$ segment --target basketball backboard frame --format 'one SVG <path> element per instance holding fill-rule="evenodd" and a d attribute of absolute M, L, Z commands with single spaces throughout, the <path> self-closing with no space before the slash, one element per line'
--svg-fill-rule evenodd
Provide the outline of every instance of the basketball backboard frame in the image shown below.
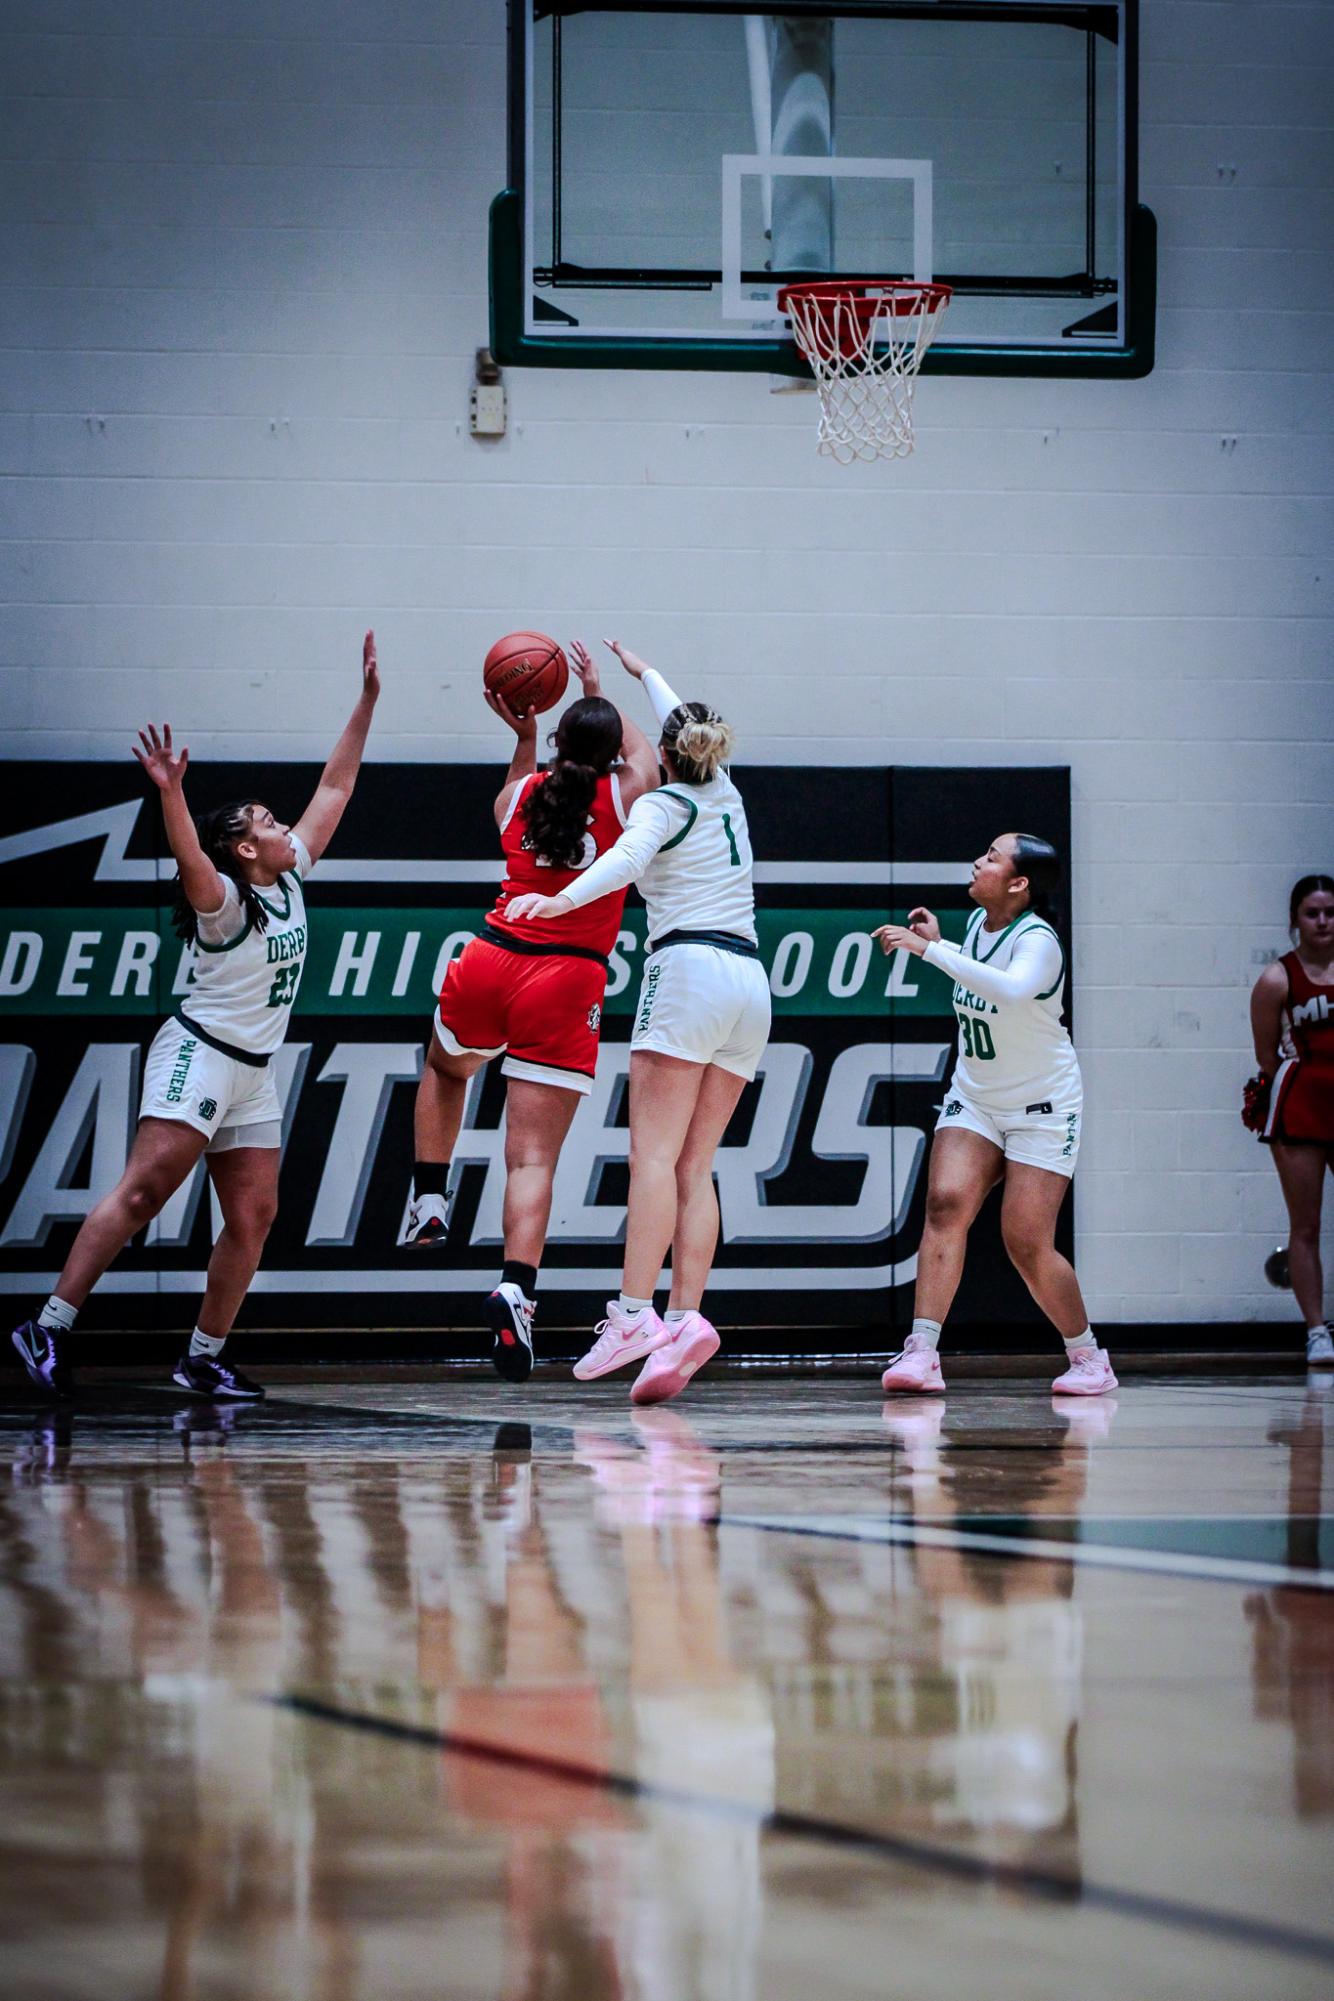
<path fill-rule="evenodd" d="M 755 16 L 741 0 L 511 0 L 509 186 L 492 202 L 490 222 L 491 347 L 499 362 L 512 366 L 723 370 L 804 376 L 810 373 L 771 302 L 781 281 L 811 276 L 813 271 L 742 271 L 737 210 L 745 183 L 789 175 L 899 180 L 913 191 L 911 270 L 837 272 L 844 277 L 934 277 L 953 286 L 957 298 L 1045 298 L 1069 303 L 1069 323 L 1042 338 L 974 337 L 947 324 L 924 361 L 924 373 L 1139 378 L 1153 368 L 1156 301 L 1156 226 L 1151 212 L 1139 203 L 1137 181 L 1137 0 L 788 0 L 773 19 L 927 23 L 967 30 L 971 24 L 1058 27 L 1082 35 L 1089 49 L 1088 143 L 1092 162 L 1093 58 L 1115 61 L 1115 252 L 1100 270 L 1093 253 L 1093 170 L 1089 169 L 1087 254 L 1082 269 L 1049 275 L 929 271 L 932 160 L 925 157 L 798 157 L 725 150 L 716 155 L 719 225 L 715 261 L 665 267 L 561 263 L 561 114 L 557 95 L 541 159 L 535 158 L 534 74 L 538 35 L 547 36 L 547 87 L 551 80 L 550 40 L 577 17 L 594 15 Z M 711 292 L 718 298 L 717 325 L 706 329 L 615 324 L 614 301 L 629 291 L 652 295 Z M 546 174 L 540 196 L 556 216 L 540 242 L 534 189 Z M 925 254 L 921 202 L 926 201 Z"/>

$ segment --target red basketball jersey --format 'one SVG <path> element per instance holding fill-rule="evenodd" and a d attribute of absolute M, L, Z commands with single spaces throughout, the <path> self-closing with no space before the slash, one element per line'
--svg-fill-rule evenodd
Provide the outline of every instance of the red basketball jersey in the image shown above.
<path fill-rule="evenodd" d="M 625 892 L 609 895 L 554 921 L 526 920 L 511 924 L 504 915 L 508 897 L 531 892 L 552 896 L 559 894 L 580 872 L 613 845 L 626 824 L 618 776 L 615 772 L 600 779 L 587 817 L 583 856 L 577 868 L 559 868 L 537 857 L 528 845 L 525 806 L 534 788 L 545 782 L 546 773 L 539 773 L 520 783 L 499 833 L 507 867 L 496 905 L 486 921 L 522 941 L 576 947 L 608 955 L 615 943 L 622 916 Z"/>

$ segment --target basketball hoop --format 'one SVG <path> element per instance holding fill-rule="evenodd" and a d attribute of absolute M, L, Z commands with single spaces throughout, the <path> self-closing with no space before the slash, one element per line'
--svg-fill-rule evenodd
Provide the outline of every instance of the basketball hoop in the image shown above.
<path fill-rule="evenodd" d="M 912 400 L 917 373 L 952 296 L 948 284 L 897 280 L 841 281 L 822 280 L 785 286 L 778 292 L 777 305 L 791 320 L 793 339 L 813 370 L 820 403 L 818 450 L 842 464 L 908 456 L 913 450 Z"/>

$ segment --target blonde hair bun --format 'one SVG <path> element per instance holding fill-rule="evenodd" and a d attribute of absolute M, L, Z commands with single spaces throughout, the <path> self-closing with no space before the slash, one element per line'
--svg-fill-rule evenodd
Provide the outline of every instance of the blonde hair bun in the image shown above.
<path fill-rule="evenodd" d="M 668 718 L 663 731 L 663 741 L 670 751 L 680 776 L 686 783 L 699 784 L 708 782 L 730 761 L 734 746 L 734 730 L 722 717 L 702 703 L 684 703 Z"/>

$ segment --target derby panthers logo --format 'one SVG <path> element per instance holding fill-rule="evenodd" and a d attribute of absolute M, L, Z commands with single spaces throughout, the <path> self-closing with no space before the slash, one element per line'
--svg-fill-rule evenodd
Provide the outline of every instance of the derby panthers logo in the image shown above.
<path fill-rule="evenodd" d="M 211 1121 L 215 1116 L 218 1108 L 216 1101 L 211 1098 L 202 1098 L 198 1107 L 200 1116 L 207 1121 Z"/>
<path fill-rule="evenodd" d="M 944 1107 L 944 1117 L 951 1118 L 960 1114 L 963 1108 L 961 1102 L 957 1100 L 951 1100 Z"/>
<path fill-rule="evenodd" d="M 590 1032 L 595 1034 L 599 1031 L 602 1015 L 602 1010 L 600 1004 L 594 1003 L 587 1012 L 587 1025 Z"/>

